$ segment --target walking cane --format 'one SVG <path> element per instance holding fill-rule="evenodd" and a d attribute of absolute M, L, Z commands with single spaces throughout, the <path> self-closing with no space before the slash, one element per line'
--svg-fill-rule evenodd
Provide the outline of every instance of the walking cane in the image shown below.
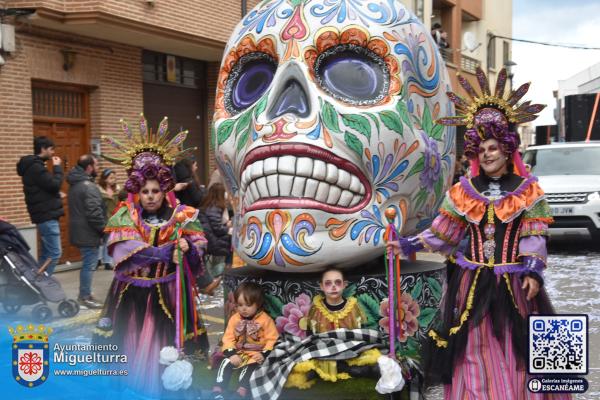
<path fill-rule="evenodd" d="M 400 263 L 400 256 L 394 256 L 392 249 L 387 249 L 387 277 L 388 289 L 389 321 L 390 351 L 390 357 L 396 359 L 395 345 L 396 335 L 396 325 L 398 326 L 398 338 L 401 338 L 401 286 Z M 398 211 L 393 207 L 388 207 L 384 213 L 388 222 L 384 235 L 384 239 L 387 243 L 390 241 L 395 241 L 399 239 L 399 235 L 394 223 Z M 396 311 L 398 319 L 396 324 Z"/>

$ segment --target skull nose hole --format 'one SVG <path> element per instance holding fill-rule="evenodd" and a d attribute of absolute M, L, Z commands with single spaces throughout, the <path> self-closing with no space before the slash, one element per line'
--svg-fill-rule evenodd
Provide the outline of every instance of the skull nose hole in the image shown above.
<path fill-rule="evenodd" d="M 267 113 L 267 117 L 271 120 L 288 113 L 291 113 L 301 118 L 305 118 L 309 116 L 310 112 L 310 107 L 307 95 L 303 87 L 297 79 L 290 79 L 283 87 L 277 95 L 274 102 Z"/>

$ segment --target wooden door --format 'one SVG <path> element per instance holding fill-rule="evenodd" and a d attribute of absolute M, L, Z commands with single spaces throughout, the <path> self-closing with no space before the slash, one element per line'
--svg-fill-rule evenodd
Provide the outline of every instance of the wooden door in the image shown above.
<path fill-rule="evenodd" d="M 194 155 L 200 169 L 199 173 L 204 183 L 208 183 L 206 180 L 211 171 L 207 171 L 208 166 L 206 130 L 206 122 L 203 110 L 204 110 L 203 92 L 196 88 L 179 87 L 170 85 L 147 83 L 143 84 L 144 113 L 150 127 L 155 131 L 164 116 L 169 116 L 169 130 L 172 135 L 182 130 L 188 130 L 189 133 L 184 144 L 184 148 L 197 147 Z"/>
<path fill-rule="evenodd" d="M 52 139 L 55 144 L 55 155 L 61 158 L 65 175 L 61 190 L 66 196 L 69 186 L 66 180 L 67 174 L 77 163 L 80 156 L 89 152 L 90 144 L 88 102 L 88 94 L 86 89 L 77 87 L 57 85 L 39 82 L 34 82 L 32 87 L 34 118 L 33 124 L 34 130 L 34 136 L 46 136 Z M 64 196 L 63 201 L 65 216 L 60 219 L 61 241 L 63 251 L 60 263 L 77 261 L 81 258 L 78 249 L 70 244 L 69 240 L 68 219 L 68 198 Z M 50 171 L 52 168 L 50 161 L 48 164 Z"/>

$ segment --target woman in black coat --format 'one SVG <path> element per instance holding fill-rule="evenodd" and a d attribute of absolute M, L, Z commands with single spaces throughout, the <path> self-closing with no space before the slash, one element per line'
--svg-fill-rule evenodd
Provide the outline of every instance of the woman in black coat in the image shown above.
<path fill-rule="evenodd" d="M 174 169 L 176 182 L 178 183 L 175 188 L 175 194 L 180 203 L 196 208 L 199 208 L 203 199 L 206 194 L 206 190 L 204 186 L 200 185 L 197 173 L 198 169 L 197 162 L 188 159 L 184 159 L 175 164 Z"/>
<path fill-rule="evenodd" d="M 225 197 L 225 190 L 224 185 L 220 183 L 216 183 L 211 186 L 200 207 L 199 218 L 204 230 L 208 243 L 207 253 L 212 256 L 212 260 L 208 264 L 208 268 L 215 267 L 211 272 L 215 276 L 222 274 L 223 267 L 227 264 L 231 264 L 232 256 L 231 237 L 231 222 L 229 219 Z"/>

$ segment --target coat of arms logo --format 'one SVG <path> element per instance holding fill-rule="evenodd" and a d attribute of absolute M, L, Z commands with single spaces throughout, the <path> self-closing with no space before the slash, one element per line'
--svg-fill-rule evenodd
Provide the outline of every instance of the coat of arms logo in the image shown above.
<path fill-rule="evenodd" d="M 9 327 L 9 332 L 13 336 L 12 351 L 12 368 L 13 378 L 22 385 L 28 387 L 35 387 L 40 385 L 47 380 L 49 372 L 49 348 L 48 337 L 53 332 L 52 328 L 41 325 L 35 327 L 32 323 L 25 327 L 18 325 L 16 329 Z"/>

